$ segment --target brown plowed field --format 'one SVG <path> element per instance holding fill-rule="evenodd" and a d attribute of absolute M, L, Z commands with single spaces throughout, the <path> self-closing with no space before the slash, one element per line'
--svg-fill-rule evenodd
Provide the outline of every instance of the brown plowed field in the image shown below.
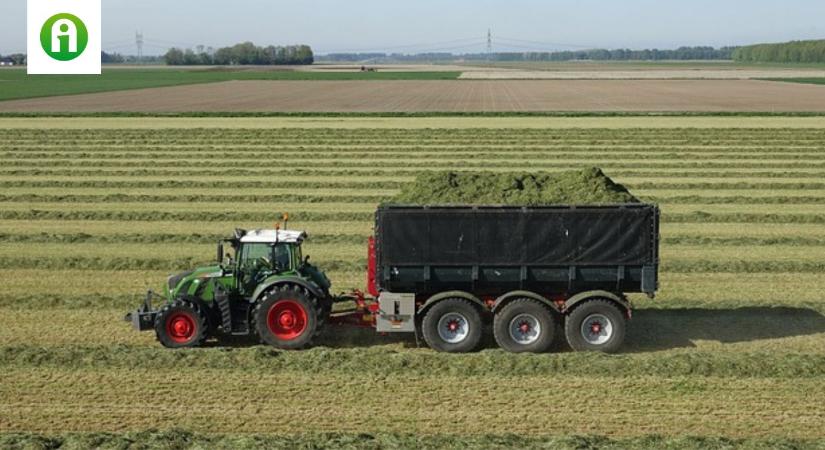
<path fill-rule="evenodd" d="M 487 81 L 232 81 L 228 82 L 0 102 L 0 112 L 103 112 L 124 111 L 147 112 L 233 111 L 266 112 L 412 112 L 547 111 L 825 111 L 825 86 L 750 80 L 507 80 Z"/>

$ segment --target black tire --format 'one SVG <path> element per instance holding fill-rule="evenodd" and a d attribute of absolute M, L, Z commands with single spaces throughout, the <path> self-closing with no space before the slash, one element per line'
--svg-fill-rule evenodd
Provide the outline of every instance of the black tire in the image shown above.
<path fill-rule="evenodd" d="M 155 330 L 158 341 L 164 346 L 170 348 L 184 348 L 201 346 L 208 336 L 208 322 L 205 311 L 195 302 L 184 299 L 178 299 L 162 307 L 155 319 Z"/>
<path fill-rule="evenodd" d="M 612 353 L 618 351 L 624 341 L 626 326 L 625 316 L 618 306 L 609 300 L 601 299 L 593 299 L 577 305 L 567 317 L 565 321 L 565 336 L 571 348 L 576 351 L 595 351 L 607 353 Z M 586 321 L 592 323 L 592 327 L 599 327 L 584 331 Z M 584 335 L 586 333 L 592 338 L 586 339 Z M 604 338 L 603 342 L 596 341 Z"/>
<path fill-rule="evenodd" d="M 482 319 L 478 309 L 470 301 L 460 298 L 450 298 L 441 301 L 432 306 L 427 312 L 422 321 L 422 331 L 424 339 L 432 349 L 443 352 L 456 353 L 470 352 L 476 349 L 482 337 Z M 455 325 L 457 329 L 453 330 L 445 328 L 440 334 L 439 325 L 446 327 Z M 451 341 L 449 337 L 446 339 L 441 335 L 448 336 L 453 333 L 458 340 Z M 467 326 L 462 336 L 460 331 L 462 326 Z M 450 322 L 451 317 L 458 320 Z"/>
<path fill-rule="evenodd" d="M 520 298 L 510 302 L 495 314 L 493 321 L 493 334 L 498 345 L 504 350 L 515 353 L 529 352 L 534 353 L 543 353 L 549 350 L 554 341 L 556 320 L 552 312 L 547 306 L 536 300 L 525 298 Z M 523 321 L 522 327 L 514 331 L 512 327 L 520 325 L 513 323 L 518 320 Z"/>
<path fill-rule="evenodd" d="M 288 350 L 301 349 L 311 345 L 312 339 L 320 333 L 324 312 L 318 300 L 306 290 L 297 286 L 283 285 L 275 288 L 264 294 L 257 303 L 252 313 L 252 328 L 257 334 L 262 342 L 276 348 Z"/>

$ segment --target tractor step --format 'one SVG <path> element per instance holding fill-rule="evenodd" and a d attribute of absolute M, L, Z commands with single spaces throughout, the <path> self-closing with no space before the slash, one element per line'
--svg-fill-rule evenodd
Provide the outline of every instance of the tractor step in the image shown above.
<path fill-rule="evenodd" d="M 214 299 L 220 310 L 223 329 L 228 331 L 233 330 L 233 325 L 230 301 L 226 291 L 219 286 L 215 291 Z"/>

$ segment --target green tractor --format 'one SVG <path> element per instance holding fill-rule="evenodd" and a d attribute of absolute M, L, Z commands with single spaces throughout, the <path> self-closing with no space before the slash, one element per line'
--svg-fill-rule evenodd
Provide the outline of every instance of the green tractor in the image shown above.
<path fill-rule="evenodd" d="M 283 349 L 297 349 L 309 346 L 313 338 L 320 334 L 331 313 L 333 300 L 330 294 L 330 281 L 321 270 L 309 263 L 309 257 L 303 257 L 301 246 L 307 235 L 303 232 L 274 229 L 248 231 L 237 229 L 232 238 L 219 241 L 217 251 L 217 264 L 198 268 L 168 277 L 165 295 L 161 296 L 149 291 L 143 305 L 125 317 L 138 331 L 154 330 L 160 343 L 167 347 L 175 348 L 200 346 L 208 337 L 231 336 L 256 336 L 264 343 Z M 162 297 L 167 302 L 157 310 L 152 308 L 152 297 Z M 231 247 L 235 254 L 223 251 L 226 244 Z"/>

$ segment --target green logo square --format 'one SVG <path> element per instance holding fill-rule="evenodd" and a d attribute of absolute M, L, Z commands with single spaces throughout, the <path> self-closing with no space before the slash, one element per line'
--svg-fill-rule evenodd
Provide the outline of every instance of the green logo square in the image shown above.
<path fill-rule="evenodd" d="M 88 31 L 84 23 L 77 17 L 71 14 L 65 13 L 61 13 L 51 17 L 46 21 L 41 30 L 40 37 L 41 45 L 46 54 L 52 58 L 59 61 L 70 61 L 80 56 L 84 51 L 88 43 Z"/>

